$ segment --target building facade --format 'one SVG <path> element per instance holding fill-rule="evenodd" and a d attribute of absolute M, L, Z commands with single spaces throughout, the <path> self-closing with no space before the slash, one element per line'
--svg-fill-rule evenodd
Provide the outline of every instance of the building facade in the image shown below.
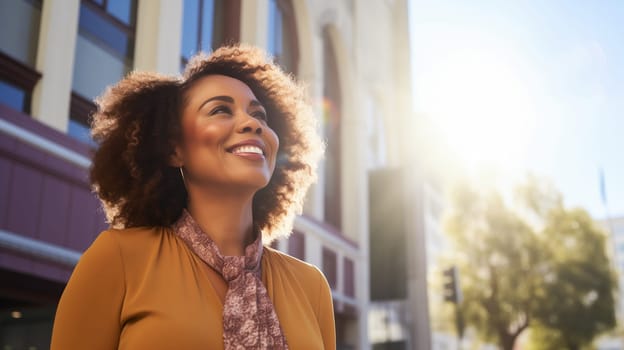
<path fill-rule="evenodd" d="M 95 145 L 88 134 L 88 118 L 94 109 L 93 99 L 132 70 L 156 71 L 167 74 L 178 74 L 191 55 L 199 51 L 209 51 L 225 43 L 244 42 L 265 48 L 284 69 L 306 83 L 328 152 L 319 167 L 319 180 L 309 192 L 303 213 L 295 220 L 295 229 L 290 238 L 275 243 L 279 249 L 320 267 L 332 286 L 339 349 L 370 349 L 368 316 L 370 311 L 369 220 L 368 176 L 372 170 L 403 165 L 411 154 L 404 150 L 410 116 L 410 73 L 406 0 L 360 1 L 347 0 L 0 0 L 0 343 L 2 347 L 47 349 L 56 303 L 78 257 L 107 225 L 102 211 L 88 184 L 89 155 Z"/>

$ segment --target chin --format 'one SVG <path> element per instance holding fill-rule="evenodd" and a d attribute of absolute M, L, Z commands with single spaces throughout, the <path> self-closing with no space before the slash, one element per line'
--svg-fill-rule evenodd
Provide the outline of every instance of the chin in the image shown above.
<path fill-rule="evenodd" d="M 262 189 L 268 186 L 269 182 L 269 180 L 264 180 L 266 181 L 257 182 L 249 185 L 254 187 L 258 190 Z"/>
<path fill-rule="evenodd" d="M 235 182 L 242 187 L 250 188 L 256 190 L 256 191 L 266 187 L 269 183 L 270 182 L 270 178 L 263 177 L 261 178 L 252 178 L 248 177 Z"/>
<path fill-rule="evenodd" d="M 264 171 L 260 172 L 256 171 L 249 172 L 242 172 L 236 175 L 237 179 L 235 181 L 242 184 L 244 183 L 250 186 L 254 186 L 260 188 L 266 187 L 270 181 L 272 175 Z"/>

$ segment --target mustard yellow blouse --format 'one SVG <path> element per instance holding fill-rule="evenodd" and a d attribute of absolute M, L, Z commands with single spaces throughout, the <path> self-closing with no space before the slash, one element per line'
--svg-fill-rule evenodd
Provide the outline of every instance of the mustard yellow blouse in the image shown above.
<path fill-rule="evenodd" d="M 223 301 L 227 287 L 221 278 L 198 257 L 170 229 L 134 228 L 123 230 L 110 230 L 103 232 L 81 258 L 73 273 L 59 302 L 54 325 L 51 346 L 52 350 L 90 349 L 94 350 L 159 349 L 223 349 L 222 328 Z M 335 349 L 335 328 L 331 293 L 325 277 L 317 268 L 273 249 L 265 248 L 262 260 L 262 279 L 272 300 L 290 349 Z"/>

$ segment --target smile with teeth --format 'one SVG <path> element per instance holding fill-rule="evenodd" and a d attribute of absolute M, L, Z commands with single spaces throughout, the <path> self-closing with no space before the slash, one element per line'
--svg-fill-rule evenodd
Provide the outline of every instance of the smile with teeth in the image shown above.
<path fill-rule="evenodd" d="M 256 146 L 246 145 L 244 146 L 237 147 L 231 150 L 232 154 L 249 153 L 263 155 L 263 153 L 262 149 Z"/>

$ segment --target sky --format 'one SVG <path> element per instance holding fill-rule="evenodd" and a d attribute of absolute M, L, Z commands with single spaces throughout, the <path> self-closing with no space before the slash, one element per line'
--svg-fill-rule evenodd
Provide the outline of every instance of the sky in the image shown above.
<path fill-rule="evenodd" d="M 439 131 L 439 136 L 467 171 L 473 174 L 484 168 L 495 168 L 500 175 L 519 180 L 528 173 L 550 180 L 563 195 L 567 206 L 586 208 L 594 218 L 624 216 L 624 0 L 558 0 L 494 1 L 410 0 L 410 16 L 413 86 L 413 106 L 417 116 L 429 119 Z M 600 187 L 600 171 L 603 175 L 607 206 L 602 200 Z"/>

